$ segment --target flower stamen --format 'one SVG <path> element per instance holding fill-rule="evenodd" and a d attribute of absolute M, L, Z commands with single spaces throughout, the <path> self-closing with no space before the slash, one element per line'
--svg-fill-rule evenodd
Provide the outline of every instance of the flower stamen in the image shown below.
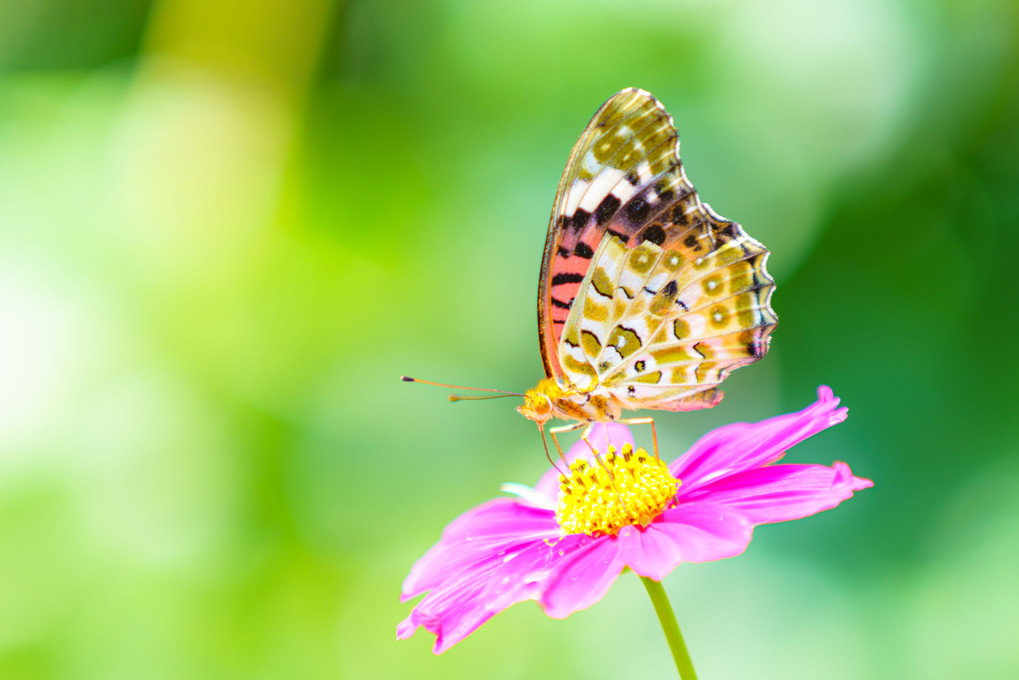
<path fill-rule="evenodd" d="M 619 453 L 610 445 L 607 455 L 594 465 L 581 458 L 570 464 L 570 476 L 561 475 L 556 515 L 556 519 L 564 535 L 584 533 L 594 536 L 617 534 L 623 527 L 632 525 L 647 526 L 674 501 L 680 482 L 672 475 L 664 462 L 650 455 L 643 449 L 635 450 L 628 442 Z"/>

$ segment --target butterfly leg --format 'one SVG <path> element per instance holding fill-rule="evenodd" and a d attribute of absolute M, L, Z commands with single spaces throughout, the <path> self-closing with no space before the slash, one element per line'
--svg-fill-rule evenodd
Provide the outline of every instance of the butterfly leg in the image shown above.
<path fill-rule="evenodd" d="M 587 427 L 581 436 L 581 440 L 588 446 L 594 458 L 608 471 L 608 469 L 602 462 L 599 452 L 589 440 L 593 423 L 587 425 Z M 608 436 L 607 430 L 603 430 L 605 434 L 605 439 L 603 452 L 607 456 L 611 445 Z"/>
<path fill-rule="evenodd" d="M 584 422 L 576 422 L 571 424 L 552 428 L 549 431 L 552 437 L 561 459 L 566 462 L 559 444 L 556 435 L 576 430 L 586 426 L 586 431 L 582 434 L 581 439 L 589 448 L 597 463 L 608 473 L 614 487 L 615 486 L 612 474 L 602 458 L 588 439 L 590 432 L 591 424 Z M 608 442 L 606 438 L 606 454 L 608 450 Z M 616 492 L 618 497 L 618 489 Z"/>
<path fill-rule="evenodd" d="M 593 424 L 589 424 L 581 436 L 581 440 L 587 445 L 594 459 L 607 474 L 611 485 L 621 505 L 626 506 L 615 483 L 615 479 L 613 471 L 609 468 L 599 452 L 590 441 L 589 438 Z M 604 454 L 607 456 L 610 452 L 610 443 L 608 437 L 607 430 L 606 432 Z"/>
<path fill-rule="evenodd" d="M 550 428 L 550 432 L 561 457 L 563 457 L 562 451 L 557 439 L 556 435 L 586 427 L 585 431 L 580 438 L 589 448 L 596 462 L 608 473 L 610 480 L 615 488 L 614 477 L 612 471 L 608 468 L 605 462 L 597 450 L 588 439 L 592 424 L 582 421 L 554 428 Z M 606 445 L 605 452 L 607 455 L 609 444 L 608 439 L 606 434 Z M 616 493 L 618 497 L 618 489 Z"/>
<path fill-rule="evenodd" d="M 565 474 L 552 459 L 547 446 L 547 442 L 543 425 L 539 424 L 538 425 L 539 432 L 541 436 L 546 457 L 550 463 L 561 475 Z M 560 461 L 566 466 L 566 461 L 556 441 Z"/>
<path fill-rule="evenodd" d="M 565 460 L 564 455 L 556 435 L 576 430 L 586 426 L 587 422 L 576 422 L 568 425 L 560 426 L 549 429 L 549 432 L 554 442 L 556 448 L 561 459 Z"/>
<path fill-rule="evenodd" d="M 638 418 L 623 419 L 616 422 L 633 425 L 638 425 L 649 424 L 651 428 L 654 447 L 654 453 L 657 460 L 659 457 L 658 445 L 655 424 L 653 418 L 649 417 L 640 417 Z"/>

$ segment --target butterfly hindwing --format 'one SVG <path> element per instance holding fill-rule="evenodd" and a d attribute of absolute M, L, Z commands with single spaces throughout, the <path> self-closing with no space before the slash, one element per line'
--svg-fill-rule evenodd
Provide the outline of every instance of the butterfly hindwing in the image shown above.
<path fill-rule="evenodd" d="M 662 248 L 649 241 L 628 249 L 619 238 L 607 233 L 595 256 L 593 265 L 578 290 L 578 303 L 566 323 L 558 352 L 568 379 L 580 389 L 606 389 L 627 409 L 690 410 L 714 405 L 722 396 L 715 388 L 733 369 L 755 361 L 766 353 L 769 335 L 777 320 L 768 303 L 774 285 L 764 268 L 767 252 L 749 237 L 727 242 L 703 256 L 676 249 Z"/>
<path fill-rule="evenodd" d="M 624 360 L 607 368 L 601 379 L 602 385 L 618 396 L 627 409 L 664 408 L 670 410 L 687 410 L 713 405 L 722 396 L 715 388 L 735 369 L 758 360 L 765 354 L 777 319 L 769 304 L 774 285 L 765 268 L 767 252 L 753 240 L 729 242 L 706 256 L 695 259 L 692 267 L 683 267 L 665 287 L 659 289 L 651 303 L 651 318 L 656 319 L 650 338 Z M 663 261 L 675 256 L 675 251 L 662 250 Z M 631 326 L 633 321 L 623 318 L 616 326 Z"/>

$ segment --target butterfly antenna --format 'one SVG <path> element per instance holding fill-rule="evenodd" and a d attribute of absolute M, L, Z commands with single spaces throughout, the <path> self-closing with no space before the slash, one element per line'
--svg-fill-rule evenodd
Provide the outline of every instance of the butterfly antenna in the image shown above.
<path fill-rule="evenodd" d="M 499 393 L 500 396 L 512 396 L 523 397 L 523 394 L 509 391 L 487 388 L 472 387 L 441 383 L 437 382 L 414 378 L 406 376 L 401 376 L 400 379 L 405 382 L 419 383 L 459 390 L 469 390 Z M 463 397 L 452 394 L 451 401 L 456 401 L 464 399 L 482 399 L 487 397 Z"/>
<path fill-rule="evenodd" d="M 450 402 L 455 402 L 465 400 L 482 400 L 495 399 L 516 396 L 523 396 L 512 393 L 500 394 L 484 396 L 474 396 L 450 395 L 448 398 Z"/>
<path fill-rule="evenodd" d="M 517 391 L 508 391 L 504 389 L 493 389 L 490 387 L 468 387 L 464 385 L 458 385 L 448 384 L 444 382 L 435 382 L 431 380 L 423 380 L 420 378 L 413 378 L 406 375 L 400 375 L 399 379 L 405 382 L 420 382 L 423 384 L 435 385 L 437 387 L 448 387 L 451 389 L 472 389 L 476 391 L 493 391 L 498 394 L 488 397 L 465 397 L 462 395 L 449 395 L 449 401 L 454 402 L 475 401 L 485 399 L 498 399 L 502 397 L 524 397 Z"/>

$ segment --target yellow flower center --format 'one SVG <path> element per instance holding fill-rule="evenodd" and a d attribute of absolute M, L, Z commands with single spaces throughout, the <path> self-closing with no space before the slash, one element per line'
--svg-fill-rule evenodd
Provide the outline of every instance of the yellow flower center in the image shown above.
<path fill-rule="evenodd" d="M 602 463 L 578 459 L 569 466 L 570 476 L 560 475 L 560 486 L 556 514 L 557 521 L 564 534 L 614 535 L 625 526 L 634 525 L 646 526 L 666 509 L 675 498 L 680 481 L 673 477 L 665 463 L 641 449 L 634 451 L 630 444 L 626 444 L 619 455 L 611 445 Z"/>

